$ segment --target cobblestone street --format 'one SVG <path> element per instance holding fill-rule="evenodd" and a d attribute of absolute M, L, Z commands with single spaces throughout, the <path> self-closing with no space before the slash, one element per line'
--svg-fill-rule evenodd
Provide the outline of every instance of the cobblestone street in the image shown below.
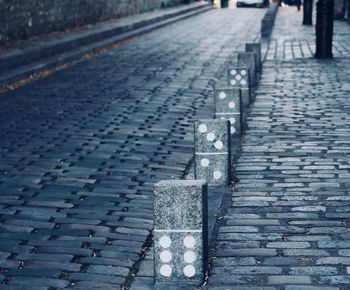
<path fill-rule="evenodd" d="M 0 264 L 2 284 L 0 289 L 50 290 L 66 288 L 83 289 L 116 289 L 129 284 L 138 263 L 149 246 L 153 219 L 153 184 L 163 179 L 179 178 L 185 175 L 192 157 L 193 139 L 193 120 L 213 115 L 212 86 L 217 78 L 224 78 L 228 64 L 233 63 L 238 50 L 244 50 L 244 44 L 257 38 L 264 9 L 241 9 L 237 10 L 214 10 L 163 28 L 141 37 L 122 47 L 15 90 L 0 95 L 1 120 L 0 127 L 1 140 L 0 192 Z"/>
<path fill-rule="evenodd" d="M 227 85 L 227 68 L 236 65 L 237 52 L 244 51 L 246 43 L 259 40 L 261 21 L 267 9 L 240 8 L 236 9 L 215 9 L 169 25 L 125 42 L 119 47 L 17 89 L 0 94 L 0 280 L 0 289 L 15 290 L 102 289 L 151 290 L 154 282 L 152 242 L 154 183 L 168 179 L 193 179 L 193 124 L 195 120 L 212 118 L 214 110 L 213 84 Z M 350 284 L 350 171 L 350 30 L 347 22 L 335 21 L 334 59 L 321 61 L 313 59 L 315 26 L 302 26 L 302 13 L 297 13 L 295 7 L 280 7 L 271 38 L 263 43 L 264 66 L 253 104 L 247 114 L 247 128 L 241 139 L 241 148 L 232 153 L 240 158 L 234 162 L 235 175 L 231 187 L 209 187 L 209 233 L 213 233 L 209 252 L 210 270 L 202 289 L 215 290 L 350 290 Z"/>
<path fill-rule="evenodd" d="M 335 59 L 324 61 L 313 60 L 309 48 L 314 27 L 301 27 L 301 15 L 296 13 L 296 8 L 280 8 L 256 98 L 248 119 L 248 129 L 243 139 L 242 154 L 236 167 L 238 181 L 231 195 L 231 203 L 224 218 L 224 224 L 220 229 L 208 289 L 259 290 L 350 290 L 350 245 L 349 224 L 350 210 L 349 206 L 350 164 L 350 109 L 349 105 L 350 79 L 349 73 L 350 63 L 349 52 L 350 30 L 345 22 L 337 22 L 335 26 L 335 47 L 343 48 L 334 50 Z"/>

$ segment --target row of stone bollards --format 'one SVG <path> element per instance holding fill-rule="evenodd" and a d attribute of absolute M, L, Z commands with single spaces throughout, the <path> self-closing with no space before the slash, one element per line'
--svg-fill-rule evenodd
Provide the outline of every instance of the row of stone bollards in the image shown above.
<path fill-rule="evenodd" d="M 214 87 L 214 119 L 197 120 L 194 124 L 194 158 L 195 180 L 167 180 L 161 181 L 155 185 L 154 196 L 154 228 L 153 232 L 154 248 L 154 275 L 155 289 L 190 289 L 201 284 L 204 280 L 208 265 L 208 243 L 209 238 L 208 227 L 208 186 L 227 186 L 231 181 L 232 173 L 231 165 L 231 140 L 238 140 L 243 131 L 243 114 L 253 101 L 253 93 L 260 79 L 262 68 L 261 47 L 260 43 L 250 43 L 245 46 L 246 52 L 238 53 L 237 60 L 237 66 L 227 70 L 227 87 L 222 88 Z M 232 144 L 237 147 L 240 144 Z"/>
<path fill-rule="evenodd" d="M 271 34 L 275 20 L 277 13 L 278 8 L 278 4 L 276 3 L 271 3 L 267 12 L 261 21 L 261 36 L 263 37 L 267 37 Z"/>

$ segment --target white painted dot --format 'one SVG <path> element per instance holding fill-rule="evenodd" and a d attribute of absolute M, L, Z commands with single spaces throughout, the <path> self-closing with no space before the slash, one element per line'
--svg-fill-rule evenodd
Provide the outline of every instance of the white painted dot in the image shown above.
<path fill-rule="evenodd" d="M 208 128 L 207 127 L 205 124 L 201 124 L 198 128 L 199 132 L 201 133 L 205 133 L 206 132 Z"/>
<path fill-rule="evenodd" d="M 172 269 L 171 266 L 170 266 L 166 264 L 167 265 L 162 265 L 160 269 L 160 273 L 161 275 L 166 277 L 170 277 L 172 273 Z"/>
<path fill-rule="evenodd" d="M 232 101 L 228 103 L 228 107 L 232 109 L 235 108 L 236 105 L 235 102 Z"/>
<path fill-rule="evenodd" d="M 231 134 L 235 133 L 236 131 L 235 127 L 231 126 Z"/>
<path fill-rule="evenodd" d="M 160 258 L 163 263 L 167 263 L 171 261 L 172 259 L 172 253 L 169 251 L 162 251 L 160 254 Z"/>
<path fill-rule="evenodd" d="M 238 81 L 242 79 L 242 76 L 238 74 L 237 74 L 235 78 L 237 79 L 235 80 L 239 80 Z"/>
<path fill-rule="evenodd" d="M 240 84 L 244 86 L 245 84 L 246 86 L 247 82 L 246 80 L 242 80 L 241 79 Z"/>
<path fill-rule="evenodd" d="M 164 236 L 160 238 L 159 243 L 162 248 L 166 248 L 170 247 L 171 243 L 171 240 L 169 236 Z"/>
<path fill-rule="evenodd" d="M 217 170 L 213 172 L 213 175 L 214 179 L 219 179 L 223 176 L 222 175 L 221 171 Z"/>
<path fill-rule="evenodd" d="M 195 252 L 191 251 L 186 251 L 184 254 L 184 261 L 187 263 L 193 263 L 196 259 L 196 257 Z"/>
<path fill-rule="evenodd" d="M 237 73 L 237 71 L 236 70 L 232 70 L 230 71 L 231 75 L 236 75 Z"/>
<path fill-rule="evenodd" d="M 216 136 L 215 135 L 213 132 L 209 132 L 211 133 L 208 133 L 206 138 L 207 138 L 208 141 L 214 141 Z"/>
<path fill-rule="evenodd" d="M 203 167 L 207 167 L 209 164 L 210 163 L 208 159 L 207 158 L 203 158 L 201 161 L 201 166 Z"/>
<path fill-rule="evenodd" d="M 241 70 L 240 72 L 242 76 L 243 74 L 243 76 L 247 74 L 247 71 L 246 70 Z"/>
<path fill-rule="evenodd" d="M 231 85 L 235 86 L 237 83 L 237 81 L 233 79 L 230 81 Z"/>
<path fill-rule="evenodd" d="M 185 276 L 188 277 L 192 277 L 194 276 L 196 271 L 195 270 L 194 266 L 190 265 L 188 265 L 184 267 L 183 271 Z"/>
<path fill-rule="evenodd" d="M 183 241 L 184 244 L 186 248 L 194 248 L 196 242 L 194 238 L 195 237 L 190 236 L 186 236 Z"/>
<path fill-rule="evenodd" d="M 214 145 L 216 149 L 220 149 L 219 150 L 223 148 L 224 145 L 222 141 L 218 140 L 219 141 L 216 141 Z"/>
<path fill-rule="evenodd" d="M 236 123 L 236 119 L 234 118 L 230 118 L 229 120 L 231 124 L 235 124 Z"/>
<path fill-rule="evenodd" d="M 221 99 L 225 99 L 226 97 L 226 93 L 225 92 L 221 92 L 219 95 L 220 100 Z"/>

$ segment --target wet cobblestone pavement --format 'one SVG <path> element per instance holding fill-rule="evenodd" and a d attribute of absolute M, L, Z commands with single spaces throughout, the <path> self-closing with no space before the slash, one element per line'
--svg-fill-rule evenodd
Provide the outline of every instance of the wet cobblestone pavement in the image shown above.
<path fill-rule="evenodd" d="M 2 140 L 0 147 L 0 277 L 2 281 L 0 289 L 50 290 L 67 288 L 82 289 L 115 289 L 129 281 L 135 265 L 142 257 L 149 244 L 153 215 L 153 184 L 162 179 L 179 178 L 185 174 L 192 156 L 193 139 L 192 124 L 195 119 L 211 117 L 213 112 L 212 86 L 216 79 L 224 76 L 229 63 L 233 62 L 236 51 L 244 49 L 244 43 L 255 40 L 260 30 L 259 21 L 265 11 L 261 9 L 241 9 L 237 10 L 214 10 L 150 33 L 125 46 L 30 84 L 20 89 L 0 95 L 1 109 L 0 135 Z"/>

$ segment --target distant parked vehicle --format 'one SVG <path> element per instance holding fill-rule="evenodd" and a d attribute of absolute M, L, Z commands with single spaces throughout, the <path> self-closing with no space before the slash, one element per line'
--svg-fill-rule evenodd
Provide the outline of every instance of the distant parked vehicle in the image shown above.
<path fill-rule="evenodd" d="M 251 7 L 264 8 L 265 6 L 265 2 L 267 1 L 261 0 L 237 0 L 236 6 L 239 7 Z"/>

